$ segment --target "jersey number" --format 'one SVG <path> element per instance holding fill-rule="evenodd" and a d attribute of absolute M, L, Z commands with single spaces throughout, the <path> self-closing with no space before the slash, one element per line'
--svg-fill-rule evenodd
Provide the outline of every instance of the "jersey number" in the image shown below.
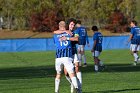
<path fill-rule="evenodd" d="M 68 45 L 68 41 L 60 41 L 60 45 L 63 46 L 67 46 Z"/>

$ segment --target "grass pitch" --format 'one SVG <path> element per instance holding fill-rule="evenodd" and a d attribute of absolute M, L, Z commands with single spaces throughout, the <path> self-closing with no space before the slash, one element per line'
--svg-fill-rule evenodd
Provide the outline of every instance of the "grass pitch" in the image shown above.
<path fill-rule="evenodd" d="M 55 70 L 54 66 L 55 52 L 53 51 L 45 52 L 26 52 L 6 53 L 0 53 L 0 93 L 54 93 L 54 88 Z M 131 65 L 133 61 L 133 56 L 131 56 L 129 50 L 107 50 L 103 51 L 100 57 L 106 66 L 105 70 L 103 72 L 95 73 L 94 71 L 93 64 L 93 59 L 90 51 L 86 51 L 86 55 L 88 66 L 89 67 L 83 68 L 81 68 L 82 73 L 83 77 L 83 93 L 140 93 L 140 65 L 134 66 Z M 61 80 L 60 87 L 60 93 L 70 93 L 70 86 L 68 82 L 63 75 Z"/>

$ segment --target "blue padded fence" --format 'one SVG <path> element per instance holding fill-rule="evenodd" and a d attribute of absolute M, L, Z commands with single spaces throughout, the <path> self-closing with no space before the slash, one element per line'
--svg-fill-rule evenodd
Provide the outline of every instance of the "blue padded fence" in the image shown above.
<path fill-rule="evenodd" d="M 29 51 L 44 51 L 55 50 L 55 46 L 52 38 L 44 38 L 40 39 L 36 38 L 37 39 L 4 39 L 0 40 L 0 52 L 22 52 L 26 51 L 24 52 Z M 107 37 L 104 37 L 103 40 L 103 48 L 104 50 L 111 49 L 128 49 L 129 47 L 130 46 L 125 44 L 125 43 L 128 39 L 130 37 L 126 36 L 111 36 Z M 89 37 L 90 47 L 86 46 L 85 49 L 87 50 L 91 50 L 91 49 L 93 45 L 93 41 L 92 37 Z"/>

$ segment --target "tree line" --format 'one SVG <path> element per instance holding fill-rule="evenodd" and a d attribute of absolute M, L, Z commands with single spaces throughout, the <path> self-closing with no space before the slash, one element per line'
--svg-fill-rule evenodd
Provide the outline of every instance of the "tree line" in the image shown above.
<path fill-rule="evenodd" d="M 108 24 L 110 24 L 110 17 L 116 10 L 123 14 L 123 16 L 130 19 L 134 19 L 136 16 L 136 12 L 137 0 L 0 0 L 0 16 L 2 16 L 4 20 L 4 28 L 14 30 L 21 30 L 30 29 L 34 30 L 32 26 L 38 22 L 38 26 L 40 23 L 42 28 L 46 26 L 51 27 L 48 29 L 47 27 L 46 30 L 51 30 L 51 28 L 54 27 L 54 24 L 56 25 L 59 20 L 64 19 L 62 20 L 66 20 L 69 18 L 73 18 L 80 19 L 85 26 L 90 27 L 94 24 L 98 25 L 100 27 L 104 27 Z M 36 30 L 40 30 L 39 29 L 35 29 Z M 46 22 L 51 22 L 49 23 Z M 48 25 L 45 24 L 50 24 Z M 40 27 L 39 25 L 38 28 Z M 38 21 L 39 19 L 39 23 Z"/>

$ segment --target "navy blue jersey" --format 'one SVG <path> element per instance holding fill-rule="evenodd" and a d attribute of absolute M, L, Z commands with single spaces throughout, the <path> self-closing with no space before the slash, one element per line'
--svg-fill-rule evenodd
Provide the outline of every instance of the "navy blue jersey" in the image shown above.
<path fill-rule="evenodd" d="M 60 38 L 64 36 L 67 37 L 71 37 L 69 34 L 65 33 L 61 34 L 54 34 L 54 40 L 56 47 L 56 58 L 67 57 L 72 57 L 72 50 L 71 41 L 67 40 L 65 41 L 61 41 Z"/>
<path fill-rule="evenodd" d="M 77 54 L 77 49 L 76 44 L 78 44 L 78 41 L 71 41 L 72 47 L 72 52 L 73 56 L 75 54 Z M 79 36 L 78 34 L 75 30 L 71 33 L 73 34 L 72 37 Z"/>
<path fill-rule="evenodd" d="M 76 31 L 79 35 L 79 40 L 78 44 L 81 45 L 86 45 L 86 42 L 89 43 L 87 32 L 85 27 L 78 27 L 76 30 Z"/>
<path fill-rule="evenodd" d="M 96 47 L 95 45 L 94 50 L 100 51 L 101 53 L 102 49 L 102 43 L 103 37 L 101 33 L 99 32 L 95 32 L 93 36 L 93 40 L 96 40 Z"/>
<path fill-rule="evenodd" d="M 131 43 L 132 44 L 140 44 L 140 28 L 136 26 L 137 27 L 132 27 L 131 29 L 131 33 L 133 37 L 132 36 Z"/>

